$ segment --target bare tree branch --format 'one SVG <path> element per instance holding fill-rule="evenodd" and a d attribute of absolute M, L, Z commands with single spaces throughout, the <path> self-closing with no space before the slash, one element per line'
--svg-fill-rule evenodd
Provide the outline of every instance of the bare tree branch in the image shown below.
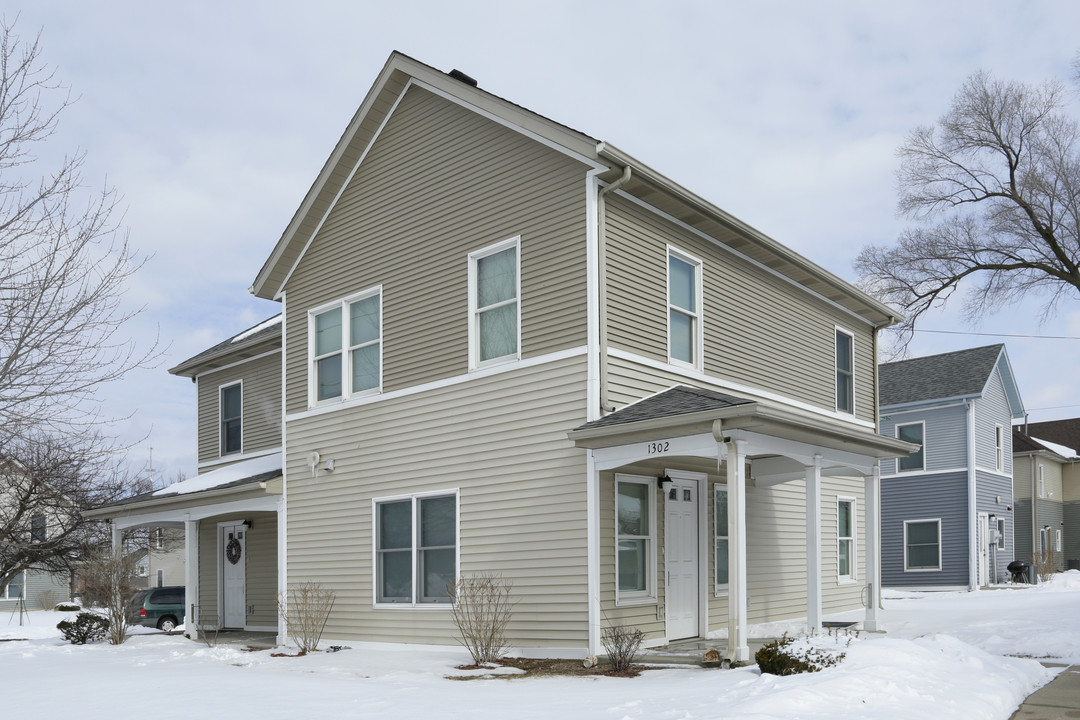
<path fill-rule="evenodd" d="M 967 79 L 947 112 L 934 126 L 915 129 L 898 151 L 899 210 L 917 224 L 904 231 L 893 246 L 865 246 L 855 261 L 860 287 L 903 310 L 908 320 L 897 328 L 901 348 L 906 346 L 915 324 L 927 311 L 944 306 L 963 284 L 965 317 L 972 322 L 1004 305 L 1035 294 L 1043 298 L 1043 318 L 1050 316 L 1060 298 L 1080 295 L 1080 126 L 1063 112 L 1065 94 L 1059 82 L 1036 86 L 998 81 L 982 71 Z"/>

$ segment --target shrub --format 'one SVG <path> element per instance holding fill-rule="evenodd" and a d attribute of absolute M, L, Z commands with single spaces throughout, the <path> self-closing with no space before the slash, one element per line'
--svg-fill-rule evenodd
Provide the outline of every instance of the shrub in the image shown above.
<path fill-rule="evenodd" d="M 131 555 L 124 555 L 122 551 L 114 551 L 110 549 L 103 549 L 87 559 L 82 569 L 86 591 L 84 598 L 89 599 L 93 598 L 102 606 L 110 622 L 108 626 L 109 642 L 116 645 L 121 644 L 126 640 L 128 627 L 127 604 L 134 591 L 131 581 L 135 567 L 135 557 Z"/>
<path fill-rule="evenodd" d="M 510 600 L 511 582 L 493 573 L 480 573 L 470 576 L 464 576 L 448 587 L 453 621 L 458 629 L 462 644 L 470 653 L 476 665 L 493 662 L 504 656 L 509 648 L 505 636 L 505 629 L 510 619 L 515 602 Z"/>
<path fill-rule="evenodd" d="M 618 625 L 602 628 L 601 641 L 606 651 L 609 660 L 613 666 L 613 671 L 619 673 L 629 670 L 644 640 L 644 631 L 631 626 Z"/>
<path fill-rule="evenodd" d="M 76 603 L 68 602 L 60 602 L 55 605 L 53 609 L 59 612 L 78 612 L 82 610 L 82 607 Z"/>
<path fill-rule="evenodd" d="M 105 637 L 110 624 L 108 619 L 92 612 L 83 611 L 78 613 L 74 620 L 66 619 L 56 625 L 64 638 L 73 644 L 80 645 L 100 640 Z"/>
<path fill-rule="evenodd" d="M 296 644 L 301 654 L 316 651 L 324 629 L 337 595 L 332 591 L 324 588 L 319 582 L 303 582 L 293 586 L 292 590 L 282 594 L 278 603 L 279 614 L 285 622 L 287 633 Z"/>
<path fill-rule="evenodd" d="M 806 646 L 798 648 L 792 647 L 796 640 L 785 633 L 781 638 L 765 645 L 754 655 L 761 672 L 782 676 L 819 671 L 836 665 L 845 657 L 845 653 L 833 654 L 824 650 Z"/>

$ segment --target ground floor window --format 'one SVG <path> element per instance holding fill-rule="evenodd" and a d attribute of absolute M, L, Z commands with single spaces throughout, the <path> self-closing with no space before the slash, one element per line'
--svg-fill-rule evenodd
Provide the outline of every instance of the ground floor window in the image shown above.
<path fill-rule="evenodd" d="M 837 538 L 838 580 L 853 580 L 855 576 L 855 545 L 854 514 L 855 500 L 851 498 L 837 498 Z"/>
<path fill-rule="evenodd" d="M 729 579 L 728 496 L 726 486 L 716 485 L 714 489 L 714 516 L 715 538 L 715 573 L 714 582 L 716 595 L 727 591 Z"/>
<path fill-rule="evenodd" d="M 617 601 L 630 600 L 647 600 L 655 598 L 656 540 L 655 533 L 656 520 L 655 513 L 656 479 L 624 475 L 616 475 L 616 555 Z"/>
<path fill-rule="evenodd" d="M 456 580 L 457 556 L 457 493 L 403 497 L 375 501 L 375 582 L 377 603 L 406 604 L 449 603 L 448 586 Z"/>
<path fill-rule="evenodd" d="M 929 519 L 925 520 L 904 521 L 905 571 L 928 571 L 941 569 L 941 519 Z"/>
<path fill-rule="evenodd" d="M 20 572 L 11 578 L 6 587 L 4 593 L 0 594 L 0 599 L 18 599 L 22 594 L 25 578 L 25 572 Z"/>

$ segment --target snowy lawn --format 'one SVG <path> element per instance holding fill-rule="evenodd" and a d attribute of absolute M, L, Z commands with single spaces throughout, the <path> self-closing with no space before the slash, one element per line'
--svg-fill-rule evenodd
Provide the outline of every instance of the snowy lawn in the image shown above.
<path fill-rule="evenodd" d="M 363 648 L 299 657 L 272 658 L 269 651 L 247 652 L 233 646 L 208 647 L 181 637 L 140 631 L 123 646 L 73 646 L 62 641 L 54 628 L 62 613 L 32 612 L 29 625 L 18 627 L 18 617 L 0 613 L 0 675 L 6 688 L 6 715 L 106 718 L 139 706 L 159 718 L 240 716 L 262 718 L 324 717 L 417 719 L 470 717 L 587 719 L 811 718 L 1008 718 L 1025 696 L 1054 676 L 1034 660 L 1002 656 L 1005 652 L 1080 661 L 1080 573 L 1070 572 L 1044 587 L 965 593 L 902 593 L 886 599 L 887 637 L 855 640 L 839 666 L 817 673 L 782 678 L 760 674 L 755 667 L 728 671 L 680 668 L 650 670 L 636 678 L 560 677 L 458 681 L 445 678 L 470 659 L 462 649 Z"/>

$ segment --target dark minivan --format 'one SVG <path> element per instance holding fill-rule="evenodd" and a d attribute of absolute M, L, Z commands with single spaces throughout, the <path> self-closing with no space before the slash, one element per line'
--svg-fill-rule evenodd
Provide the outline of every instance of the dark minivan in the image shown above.
<path fill-rule="evenodd" d="M 133 625 L 140 625 L 157 628 L 168 632 L 173 630 L 185 620 L 185 586 L 168 586 L 137 591 L 129 602 L 128 609 L 128 622 Z"/>

